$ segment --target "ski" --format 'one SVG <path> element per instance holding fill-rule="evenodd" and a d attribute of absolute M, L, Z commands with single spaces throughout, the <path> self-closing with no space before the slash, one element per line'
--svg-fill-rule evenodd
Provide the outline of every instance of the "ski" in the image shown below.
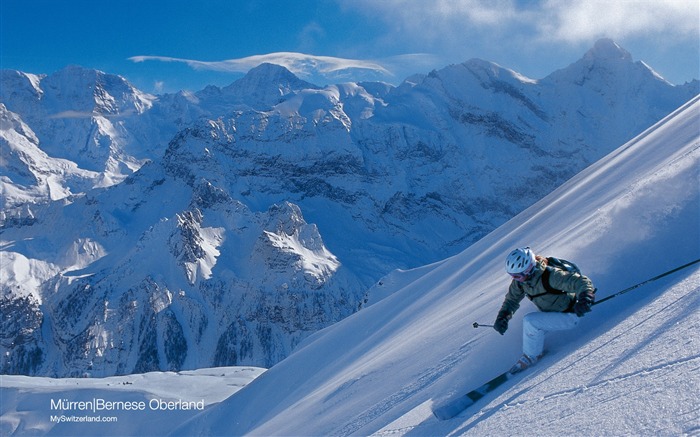
<path fill-rule="evenodd" d="M 495 377 L 481 386 L 443 405 L 433 409 L 433 413 L 438 420 L 447 420 L 456 416 L 490 392 L 496 389 L 510 379 L 514 374 L 507 371 Z"/>

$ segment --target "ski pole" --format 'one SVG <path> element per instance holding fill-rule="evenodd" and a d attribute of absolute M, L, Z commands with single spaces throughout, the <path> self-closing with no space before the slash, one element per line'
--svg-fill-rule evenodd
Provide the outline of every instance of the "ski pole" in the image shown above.
<path fill-rule="evenodd" d="M 484 327 L 488 327 L 493 328 L 494 326 L 495 325 L 481 324 L 477 323 L 479 322 L 474 322 L 473 325 L 474 328 Z"/>
<path fill-rule="evenodd" d="M 686 264 L 663 273 L 620 291 L 595 302 L 591 306 L 596 305 L 618 296 L 626 293 L 644 285 L 650 282 L 652 282 L 695 264 L 700 262 L 700 259 L 697 259 Z"/>

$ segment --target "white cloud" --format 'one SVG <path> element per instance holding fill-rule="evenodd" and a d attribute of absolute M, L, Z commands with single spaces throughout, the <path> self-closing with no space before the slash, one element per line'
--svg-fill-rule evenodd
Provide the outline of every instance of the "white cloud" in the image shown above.
<path fill-rule="evenodd" d="M 684 39 L 690 37 L 697 38 L 699 30 L 700 4 L 695 0 L 629 0 L 619 1 L 597 0 L 578 1 L 560 0 L 550 0 L 543 3 L 539 11 L 533 15 L 541 37 L 574 43 L 586 41 L 603 36 L 612 36 L 616 38 L 661 35 L 667 39 Z"/>
<path fill-rule="evenodd" d="M 279 52 L 267 54 L 250 56 L 243 58 L 211 62 L 160 56 L 135 56 L 128 59 L 134 62 L 156 61 L 167 62 L 177 62 L 184 63 L 197 70 L 209 70 L 227 72 L 245 73 L 251 69 L 263 63 L 271 63 L 283 66 L 295 74 L 302 77 L 308 77 L 316 75 L 328 75 L 349 69 L 371 70 L 383 75 L 392 76 L 391 72 L 381 64 L 373 61 L 341 58 L 325 56 L 317 56 L 293 52 Z"/>
<path fill-rule="evenodd" d="M 516 37 L 541 41 L 560 41 L 570 43 L 588 43 L 603 36 L 626 37 L 663 35 L 667 39 L 683 40 L 691 37 L 697 39 L 700 19 L 700 3 L 696 0 L 546 0 L 539 1 L 489 0 L 434 0 L 429 2 L 414 0 L 338 0 L 343 7 L 385 22 L 388 32 L 382 42 L 411 40 L 455 45 L 468 44 L 476 37 L 483 41 Z"/>
<path fill-rule="evenodd" d="M 518 18 L 518 11 L 513 0 L 433 0 L 429 1 L 409 0 L 339 0 L 343 8 L 354 10 L 373 19 L 383 20 L 387 29 L 387 35 L 379 43 L 388 46 L 394 43 L 404 44 L 407 40 L 424 46 L 432 44 L 462 44 L 470 40 L 470 36 L 487 28 L 492 31 L 499 28 L 505 28 Z"/>
<path fill-rule="evenodd" d="M 101 117 L 110 119 L 114 119 L 126 117 L 133 115 L 136 112 L 133 110 L 127 110 L 116 114 L 112 113 L 89 112 L 85 112 L 72 110 L 68 110 L 53 114 L 48 116 L 49 119 L 85 119 L 95 117 Z"/>

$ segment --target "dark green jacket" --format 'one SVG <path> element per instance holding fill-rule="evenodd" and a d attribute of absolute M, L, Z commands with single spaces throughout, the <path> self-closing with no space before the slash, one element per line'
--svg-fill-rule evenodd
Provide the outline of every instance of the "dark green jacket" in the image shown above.
<path fill-rule="evenodd" d="M 587 291 L 594 293 L 595 289 L 590 279 L 578 273 L 573 273 L 558 269 L 552 269 L 549 278 L 549 283 L 552 288 L 564 291 L 564 294 L 558 294 L 548 293 L 542 283 L 542 276 L 547 264 L 546 258 L 537 257 L 537 264 L 533 276 L 528 281 L 520 282 L 513 280 L 505 297 L 501 310 L 513 314 L 518 309 L 523 298 L 527 296 L 543 312 L 570 312 L 578 295 Z"/>

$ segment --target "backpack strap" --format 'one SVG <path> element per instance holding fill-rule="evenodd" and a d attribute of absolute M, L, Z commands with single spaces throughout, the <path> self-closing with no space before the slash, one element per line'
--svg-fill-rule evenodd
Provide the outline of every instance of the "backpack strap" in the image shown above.
<path fill-rule="evenodd" d="M 549 282 L 549 278 L 551 274 L 551 271 L 555 268 L 548 265 L 545 269 L 541 276 L 542 284 L 546 291 L 542 293 L 535 295 L 528 295 L 529 300 L 548 294 L 567 294 L 563 290 L 559 290 L 552 287 Z"/>
<path fill-rule="evenodd" d="M 564 294 L 563 290 L 556 289 L 551 286 L 550 283 L 549 279 L 550 279 L 551 272 L 554 268 L 548 265 L 542 275 L 542 284 L 547 291 L 548 293 L 557 294 Z"/>

